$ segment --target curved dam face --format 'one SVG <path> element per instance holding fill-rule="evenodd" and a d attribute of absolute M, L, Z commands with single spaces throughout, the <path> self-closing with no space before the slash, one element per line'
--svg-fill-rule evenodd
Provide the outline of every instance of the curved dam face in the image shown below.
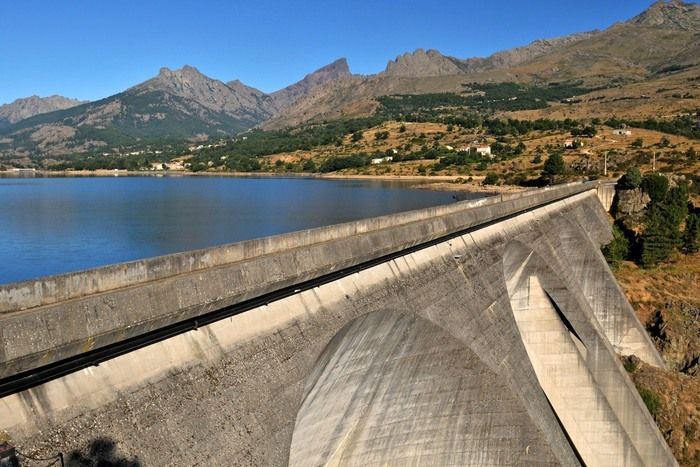
<path fill-rule="evenodd" d="M 172 278 L 165 272 L 170 259 L 162 260 L 157 279 L 99 292 L 84 292 L 76 285 L 65 305 L 42 284 L 22 285 L 21 294 L 43 289 L 42 296 L 27 299 L 37 306 L 25 309 L 20 295 L 4 290 L 12 309 L 1 320 L 21 329 L 33 320 L 41 326 L 42 310 L 78 322 L 103 313 L 111 318 L 97 326 L 96 342 L 136 332 L 175 316 L 182 319 L 267 293 L 278 284 L 289 288 L 289 293 L 210 323 L 139 348 L 0 399 L 0 426 L 20 449 L 38 453 L 88 451 L 95 439 L 112 440 L 120 456 L 152 465 L 677 465 L 615 354 L 636 354 L 652 365 L 664 365 L 611 275 L 598 247 L 611 239 L 610 224 L 593 186 L 581 185 L 474 203 L 338 228 L 347 233 L 310 231 L 281 239 L 287 247 L 264 239 L 249 247 L 227 247 L 234 260 L 203 269 L 182 270 L 213 258 L 210 251 L 190 263 L 180 260 Z M 0 369 L 9 374 L 60 354 L 75 354 L 85 333 L 74 330 L 82 338 L 58 340 L 53 354 L 40 339 L 0 355 Z M 120 324 L 120 304 L 128 307 L 129 327 Z M 327 274 L 331 281 L 307 282 Z M 606 429 L 616 441 L 599 436 Z M 104 273 L 114 282 L 115 268 Z M 342 269 L 365 261 L 363 268 Z M 150 319 L 135 320 L 141 312 Z"/>
<path fill-rule="evenodd" d="M 439 327 L 410 313 L 385 311 L 367 314 L 356 319 L 337 334 L 318 360 L 307 383 L 302 403 L 297 415 L 291 446 L 289 466 L 325 465 L 553 465 L 557 462 L 545 439 L 530 418 L 523 403 L 504 378 L 491 370 L 464 344 Z"/>

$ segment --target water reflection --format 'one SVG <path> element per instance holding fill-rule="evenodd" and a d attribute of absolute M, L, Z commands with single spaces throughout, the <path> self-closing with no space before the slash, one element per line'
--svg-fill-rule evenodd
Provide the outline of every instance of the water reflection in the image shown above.
<path fill-rule="evenodd" d="M 215 245 L 453 202 L 452 193 L 408 189 L 405 183 L 357 180 L 323 180 L 295 178 L 131 177 L 73 178 L 0 178 L 0 201 L 3 207 L 0 219 L 0 284 L 41 276 Z"/>

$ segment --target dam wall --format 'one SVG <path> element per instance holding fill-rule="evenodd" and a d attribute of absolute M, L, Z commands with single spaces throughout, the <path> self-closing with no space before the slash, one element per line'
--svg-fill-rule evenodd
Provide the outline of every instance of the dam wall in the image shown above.
<path fill-rule="evenodd" d="M 195 289 L 199 298 L 222 289 L 230 295 L 212 295 L 199 311 L 250 298 L 282 284 L 297 286 L 290 294 L 198 328 L 181 333 L 0 399 L 0 426 L 20 449 L 36 453 L 88 452 L 97 440 L 113 442 L 119 455 L 146 465 L 329 465 L 677 465 L 616 355 L 636 353 L 651 365 L 664 365 L 611 275 L 598 247 L 611 239 L 610 224 L 594 185 L 573 185 L 496 201 L 449 205 L 450 212 L 432 219 L 427 213 L 409 213 L 416 221 L 300 247 L 283 253 L 170 277 L 109 292 L 115 297 L 109 310 L 118 330 L 121 311 L 118 294 L 131 294 L 133 316 L 184 304 L 171 285 Z M 316 274 L 326 274 L 331 253 L 346 265 L 372 258 L 379 260 L 320 283 L 304 282 Z M 65 307 L 64 315 L 88 316 L 90 306 Z M 42 312 L 41 308 L 6 313 L 7 317 Z M 283 275 L 284 267 L 300 269 L 300 277 Z M 83 305 L 94 296 L 68 300 Z"/>
<path fill-rule="evenodd" d="M 24 372 L 132 338 L 227 307 L 387 255 L 542 205 L 597 186 L 593 184 L 572 184 L 536 191 L 488 198 L 275 236 L 196 251 L 188 252 L 8 285 L 0 286 L 0 378 Z"/>

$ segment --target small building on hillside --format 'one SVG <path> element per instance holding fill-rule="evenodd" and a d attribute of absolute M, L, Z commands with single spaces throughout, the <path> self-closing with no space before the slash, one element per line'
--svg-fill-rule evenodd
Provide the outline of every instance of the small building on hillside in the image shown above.
<path fill-rule="evenodd" d="M 386 156 L 388 157 L 376 158 L 371 159 L 371 164 L 380 164 L 393 161 L 393 157 L 391 156 Z"/>
<path fill-rule="evenodd" d="M 475 150 L 478 155 L 485 156 L 491 158 L 493 157 L 490 145 L 486 145 L 483 144 L 475 146 Z"/>
<path fill-rule="evenodd" d="M 631 130 L 625 127 L 621 127 L 621 128 L 614 129 L 612 132 L 613 135 L 624 136 L 629 136 L 633 133 L 632 132 Z"/>
<path fill-rule="evenodd" d="M 584 146 L 584 144 L 581 140 L 577 139 L 567 139 L 563 144 L 564 148 L 569 149 L 576 149 Z"/>

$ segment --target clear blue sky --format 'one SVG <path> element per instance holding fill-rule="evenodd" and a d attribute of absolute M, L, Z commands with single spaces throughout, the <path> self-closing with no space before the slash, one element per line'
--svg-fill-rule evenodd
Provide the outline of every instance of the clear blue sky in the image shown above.
<path fill-rule="evenodd" d="M 649 6 L 652 0 L 588 0 L 521 0 L 503 1 L 449 0 L 359 1 L 313 0 L 302 1 L 112 0 L 0 0 L 0 104 L 34 94 L 43 96 L 57 94 L 88 100 L 106 97 L 154 76 L 162 65 L 175 69 L 189 63 L 209 76 L 226 81 L 237 79 L 268 92 L 281 88 L 301 78 L 307 73 L 339 57 L 346 57 L 353 72 L 367 75 L 381 71 L 389 59 L 417 48 L 434 48 L 460 58 L 488 55 L 496 51 L 528 43 L 533 40 L 606 27 L 637 14 Z"/>

